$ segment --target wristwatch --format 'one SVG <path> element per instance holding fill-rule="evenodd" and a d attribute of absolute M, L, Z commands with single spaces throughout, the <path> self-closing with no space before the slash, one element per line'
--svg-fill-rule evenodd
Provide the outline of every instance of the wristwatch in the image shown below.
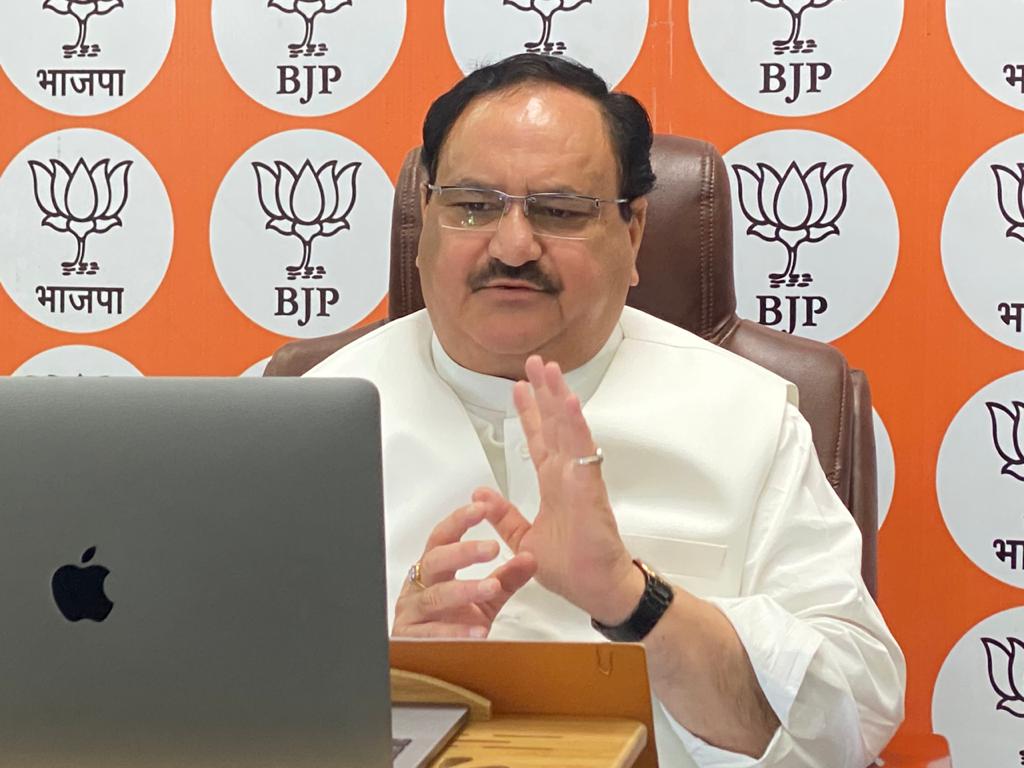
<path fill-rule="evenodd" d="M 645 588 L 637 606 L 629 617 L 623 623 L 613 626 L 605 625 L 592 618 L 591 623 L 592 627 L 610 640 L 616 642 L 638 642 L 644 639 L 659 621 L 673 600 L 674 594 L 672 586 L 644 562 L 634 558 L 633 563 L 640 568 L 645 578 Z"/>

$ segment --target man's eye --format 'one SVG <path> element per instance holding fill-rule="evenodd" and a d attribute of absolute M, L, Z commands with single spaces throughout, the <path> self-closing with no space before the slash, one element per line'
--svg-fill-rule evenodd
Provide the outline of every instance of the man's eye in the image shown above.
<path fill-rule="evenodd" d="M 456 205 L 468 213 L 483 213 L 496 211 L 500 209 L 500 205 L 492 202 L 463 202 Z"/>
<path fill-rule="evenodd" d="M 587 214 L 579 210 L 575 209 L 546 205 L 536 207 L 536 213 L 541 216 L 552 219 L 571 220 L 585 218 Z"/>

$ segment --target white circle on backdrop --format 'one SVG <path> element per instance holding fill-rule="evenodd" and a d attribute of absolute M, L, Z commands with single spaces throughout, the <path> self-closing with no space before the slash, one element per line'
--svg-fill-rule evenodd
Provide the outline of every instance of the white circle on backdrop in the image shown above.
<path fill-rule="evenodd" d="M 0 64 L 14 85 L 29 99 L 48 110 L 69 115 L 94 115 L 110 111 L 130 101 L 147 87 L 162 67 L 174 34 L 176 10 L 174 0 L 151 0 L 141 3 L 130 0 L 40 0 L 36 2 L 9 2 L 4 4 L 0 26 Z"/>
<path fill-rule="evenodd" d="M 43 324 L 58 330 L 81 333 L 105 330 L 124 322 L 146 305 L 161 284 L 170 260 L 173 242 L 173 214 L 164 183 L 148 160 L 134 147 L 117 136 L 97 130 L 77 128 L 50 133 L 29 144 L 10 162 L 0 179 L 0 283 L 22 311 Z"/>
<path fill-rule="evenodd" d="M 643 46 L 648 24 L 649 0 L 446 0 L 444 10 L 446 31 L 451 50 L 461 70 L 465 73 L 515 54 L 530 52 L 564 55 L 593 69 L 614 88 L 632 68 Z"/>
<path fill-rule="evenodd" d="M 878 528 L 881 528 L 888 514 L 894 493 L 896 472 L 894 452 L 888 432 L 877 410 L 872 409 L 873 429 L 875 439 L 876 455 L 878 499 Z"/>
<path fill-rule="evenodd" d="M 948 284 L 960 307 L 979 328 L 998 341 L 1018 349 L 1024 349 L 1024 195 L 1024 134 L 1004 141 L 981 156 L 963 176 L 952 193 L 943 219 L 941 245 L 942 262 Z"/>
<path fill-rule="evenodd" d="M 952 538 L 971 561 L 991 576 L 1013 586 L 1024 589 L 1024 431 L 1024 370 L 1001 378 L 985 386 L 962 407 L 948 427 L 941 446 L 937 463 L 936 484 L 941 513 Z"/>
<path fill-rule="evenodd" d="M 212 27 L 218 52 L 228 72 L 239 87 L 254 100 L 272 110 L 295 116 L 319 116 L 337 112 L 359 101 L 374 89 L 388 73 L 402 44 L 406 22 L 406 0 L 329 0 L 311 3 L 307 0 L 214 0 L 212 7 Z"/>
<path fill-rule="evenodd" d="M 240 374 L 240 377 L 262 377 L 271 357 L 269 356 L 256 362 Z"/>
<path fill-rule="evenodd" d="M 1021 45 L 1020 31 L 1024 26 L 1024 5 L 1014 0 L 946 0 L 946 20 L 951 43 L 962 65 L 977 84 L 997 100 L 1018 109 L 1024 109 L 1024 49 Z"/>
<path fill-rule="evenodd" d="M 725 92 L 744 105 L 769 114 L 785 116 L 806 116 L 831 110 L 855 98 L 871 84 L 888 63 L 900 35 L 905 5 L 901 0 L 689 0 L 689 20 L 695 48 L 708 73 Z"/>
<path fill-rule="evenodd" d="M 142 376 L 141 372 L 131 363 L 122 357 L 104 348 L 84 345 L 70 345 L 48 349 L 34 356 L 20 365 L 14 372 L 14 376 L 81 376 L 85 377 L 104 376 Z"/>
<path fill-rule="evenodd" d="M 733 148 L 725 156 L 732 191 L 735 253 L 734 264 L 738 314 L 775 329 L 827 342 L 846 334 L 869 316 L 887 291 L 896 267 L 899 249 L 899 226 L 895 207 L 885 182 L 869 162 L 852 147 L 828 135 L 802 130 L 781 130 L 758 135 Z"/>
<path fill-rule="evenodd" d="M 312 337 L 338 332 L 362 320 L 381 302 L 388 290 L 393 184 L 373 156 L 355 142 L 332 132 L 303 129 L 274 134 L 248 149 L 224 177 L 213 204 L 210 227 L 211 250 L 217 274 L 228 296 L 243 313 L 260 326 L 285 336 Z"/>
<path fill-rule="evenodd" d="M 937 678 L 932 696 L 932 729 L 946 738 L 950 748 L 950 757 L 954 766 L 1019 766 L 1024 745 L 1024 608 L 1017 607 L 990 616 L 973 627 L 957 642 L 944 661 Z"/>

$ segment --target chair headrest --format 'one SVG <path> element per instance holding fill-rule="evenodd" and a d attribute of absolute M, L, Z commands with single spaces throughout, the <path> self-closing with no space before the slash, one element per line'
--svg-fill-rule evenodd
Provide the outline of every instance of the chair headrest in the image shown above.
<path fill-rule="evenodd" d="M 706 142 L 669 135 L 657 135 L 652 149 L 652 162 L 657 178 L 656 188 L 649 194 L 649 209 L 646 230 L 638 259 L 639 285 L 630 290 L 626 303 L 716 342 L 724 338 L 736 324 L 732 261 L 732 222 L 729 183 L 725 164 L 716 149 Z M 421 224 L 419 191 L 426 178 L 417 147 L 406 156 L 396 190 L 393 215 L 389 307 L 389 317 L 394 320 L 424 307 L 416 260 Z"/>

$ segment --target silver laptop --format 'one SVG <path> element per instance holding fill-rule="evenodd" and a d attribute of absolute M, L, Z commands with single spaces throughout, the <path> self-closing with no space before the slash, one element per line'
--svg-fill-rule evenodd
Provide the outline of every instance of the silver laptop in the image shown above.
<path fill-rule="evenodd" d="M 278 768 L 381 768 L 391 765 L 390 721 L 378 399 L 371 384 L 353 379 L 108 379 L 14 378 L 0 381 L 0 768 Z"/>

